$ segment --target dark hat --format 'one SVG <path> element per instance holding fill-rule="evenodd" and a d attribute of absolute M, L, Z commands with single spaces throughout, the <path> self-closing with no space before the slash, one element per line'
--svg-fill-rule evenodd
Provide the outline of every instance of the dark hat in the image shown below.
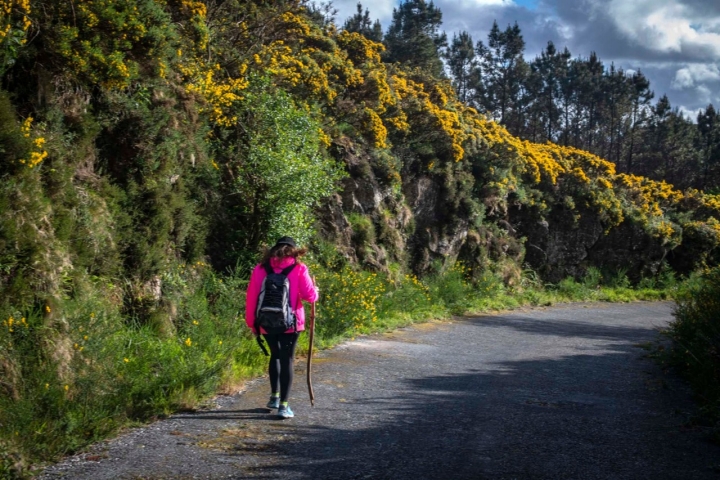
<path fill-rule="evenodd" d="M 290 247 L 296 248 L 296 244 L 294 239 L 288 236 L 284 236 L 277 240 L 276 245 L 286 244 L 292 246 Z"/>

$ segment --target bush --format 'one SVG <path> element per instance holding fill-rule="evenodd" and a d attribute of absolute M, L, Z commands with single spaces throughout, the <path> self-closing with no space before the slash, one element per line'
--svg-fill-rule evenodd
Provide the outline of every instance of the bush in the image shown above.
<path fill-rule="evenodd" d="M 217 215 L 215 236 L 218 240 L 218 257 L 223 257 L 215 265 L 230 266 L 253 255 L 261 244 L 271 242 L 283 235 L 290 235 L 302 244 L 307 243 L 313 234 L 313 208 L 335 191 L 336 183 L 344 174 L 343 168 L 321 151 L 321 125 L 287 94 L 271 85 L 268 80 L 254 77 L 234 113 L 243 128 L 217 126 L 213 150 L 221 179 L 220 184 L 224 199 Z"/>
<path fill-rule="evenodd" d="M 382 299 L 379 308 L 379 313 L 383 316 L 392 316 L 403 312 L 411 316 L 420 312 L 427 312 L 431 310 L 433 305 L 433 300 L 431 296 L 429 287 L 414 275 L 406 274 L 398 281 L 391 283 L 387 293 Z"/>
<path fill-rule="evenodd" d="M 589 267 L 586 272 L 582 282 L 585 287 L 589 289 L 595 289 L 601 286 L 602 280 L 602 273 L 598 268 L 594 267 Z"/>
<path fill-rule="evenodd" d="M 603 283 L 608 286 L 612 288 L 617 288 L 622 289 L 631 287 L 630 281 L 627 275 L 627 268 L 620 268 L 613 272 L 607 272 L 604 276 Z"/>
<path fill-rule="evenodd" d="M 587 295 L 587 287 L 583 284 L 576 282 L 572 277 L 568 277 L 559 282 L 557 286 L 557 289 L 560 294 L 568 300 L 577 300 L 584 299 Z"/>
<path fill-rule="evenodd" d="M 669 290 L 677 288 L 679 283 L 675 273 L 672 269 L 667 263 L 663 263 L 663 264 L 658 273 L 657 286 L 660 288 Z"/>
<path fill-rule="evenodd" d="M 313 269 L 317 274 L 317 283 L 321 286 L 323 298 L 319 306 L 319 313 L 324 321 L 318 323 L 318 333 L 323 337 L 330 338 L 347 334 L 353 334 L 364 331 L 377 321 L 377 309 L 380 297 L 385 293 L 387 286 L 386 281 L 376 273 L 354 270 L 347 265 L 338 272 L 331 272 Z"/>
<path fill-rule="evenodd" d="M 713 426 L 716 440 L 720 441 L 720 267 L 716 267 L 704 273 L 700 279 L 691 279 L 684 290 L 680 292 L 677 299 L 678 305 L 675 314 L 675 319 L 668 328 L 668 333 L 673 342 L 670 358 L 675 366 L 686 375 L 693 387 L 705 416 Z"/>
<path fill-rule="evenodd" d="M 474 287 L 467 279 L 467 271 L 465 266 L 458 262 L 445 272 L 435 275 L 429 279 L 430 290 L 432 298 L 437 302 L 444 306 L 453 314 L 460 315 L 467 312 L 472 304 L 476 293 Z"/>
<path fill-rule="evenodd" d="M 352 228 L 352 242 L 358 256 L 361 260 L 365 259 L 369 254 L 368 250 L 372 244 L 376 242 L 376 233 L 374 225 L 370 218 L 361 214 L 355 213 L 348 214 L 348 220 Z"/>

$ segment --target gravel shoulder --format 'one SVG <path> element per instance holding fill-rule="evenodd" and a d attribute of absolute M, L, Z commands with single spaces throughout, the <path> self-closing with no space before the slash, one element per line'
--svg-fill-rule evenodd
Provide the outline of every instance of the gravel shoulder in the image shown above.
<path fill-rule="evenodd" d="M 268 394 L 267 379 L 255 379 L 238 395 L 218 398 L 216 409 L 182 414 L 123 434 L 48 468 L 39 477 L 43 479 L 218 479 L 223 478 L 336 479 L 720 479 L 720 447 L 706 442 L 702 429 L 686 426 L 694 407 L 685 384 L 661 372 L 638 345 L 658 339 L 658 330 L 671 321 L 673 304 L 666 302 L 640 302 L 628 304 L 578 304 L 532 309 L 418 325 L 387 334 L 360 338 L 319 354 L 313 364 L 315 407 L 309 405 L 305 383 L 304 361 L 298 361 L 291 405 L 297 417 L 283 422 L 264 407 Z"/>

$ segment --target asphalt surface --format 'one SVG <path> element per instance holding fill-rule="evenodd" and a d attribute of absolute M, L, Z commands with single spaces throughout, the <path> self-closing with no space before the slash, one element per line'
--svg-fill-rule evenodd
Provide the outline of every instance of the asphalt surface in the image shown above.
<path fill-rule="evenodd" d="M 314 359 L 315 407 L 310 407 L 305 384 L 304 361 L 298 361 L 291 405 L 297 417 L 282 421 L 264 407 L 268 394 L 267 379 L 252 381 L 240 395 L 219 398 L 217 409 L 180 415 L 131 431 L 45 470 L 41 478 L 113 479 L 411 479 L 720 479 L 720 447 L 706 442 L 706 432 L 687 423 L 694 410 L 688 388 L 649 359 L 640 344 L 657 340 L 659 329 L 672 319 L 672 303 L 572 305 L 528 310 L 419 325 L 390 334 L 360 338 L 320 354 Z"/>

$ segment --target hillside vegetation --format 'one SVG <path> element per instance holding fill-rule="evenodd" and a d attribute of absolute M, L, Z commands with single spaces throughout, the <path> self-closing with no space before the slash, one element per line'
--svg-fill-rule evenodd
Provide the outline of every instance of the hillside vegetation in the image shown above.
<path fill-rule="evenodd" d="M 596 288 L 604 281 L 617 287 L 671 285 L 673 276 L 717 263 L 720 238 L 720 197 L 692 189 L 681 191 L 666 182 L 616 171 L 615 164 L 571 146 L 525 141 L 460 99 L 439 61 L 441 12 L 400 8 L 384 43 L 378 28 L 361 17 L 340 29 L 319 9 L 300 1 L 194 0 L 0 0 L 0 355 L 0 474 L 19 474 L 28 464 L 73 451 L 129 422 L 164 414 L 258 371 L 263 361 L 242 322 L 245 280 L 261 248 L 284 234 L 311 245 L 311 265 L 323 287 L 321 338 L 330 339 L 393 323 L 492 306 L 494 298 L 535 303 L 571 298 L 607 298 Z M 542 293 L 545 281 L 560 282 L 553 295 Z M 398 51 L 413 52 L 408 58 L 393 57 Z"/>

